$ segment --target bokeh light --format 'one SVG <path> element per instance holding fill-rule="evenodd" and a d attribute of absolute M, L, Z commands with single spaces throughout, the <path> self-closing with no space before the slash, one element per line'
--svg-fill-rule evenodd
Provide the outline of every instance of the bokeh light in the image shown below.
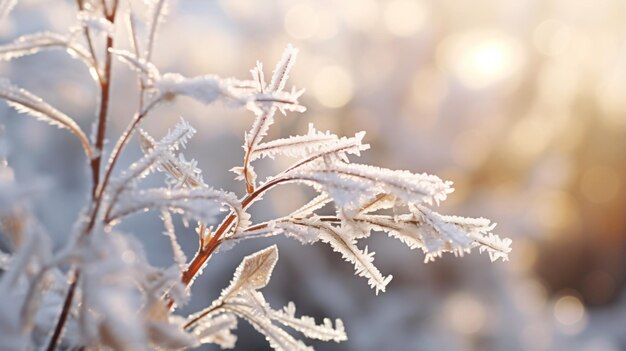
<path fill-rule="evenodd" d="M 622 180 L 612 168 L 605 166 L 592 166 L 583 173 L 580 186 L 582 194 L 590 201 L 594 203 L 601 203 L 606 202 L 614 198 L 622 184 Z"/>
<path fill-rule="evenodd" d="M 563 22 L 553 19 L 547 19 L 539 24 L 535 29 L 533 33 L 533 43 L 537 49 L 543 54 L 549 56 L 555 56 L 564 52 L 564 51 L 570 43 L 571 34 L 571 29 Z"/>
<path fill-rule="evenodd" d="M 443 310 L 443 315 L 447 324 L 449 324 L 451 328 L 463 334 L 476 334 L 484 327 L 487 320 L 486 307 L 474 297 L 470 295 L 462 293 L 457 293 L 447 300 Z"/>
<path fill-rule="evenodd" d="M 381 6 L 379 1 L 373 0 L 342 0 L 344 1 L 333 2 L 332 5 L 337 7 L 339 10 L 345 23 L 353 30 L 366 31 L 373 27 L 377 22 Z"/>
<path fill-rule="evenodd" d="M 578 297 L 570 295 L 566 295 L 559 298 L 554 305 L 554 317 L 560 325 L 560 330 L 567 334 L 577 334 L 583 331 L 586 326 L 587 320 L 585 308 L 582 302 Z"/>
<path fill-rule="evenodd" d="M 318 101 L 323 105 L 330 108 L 337 108 L 343 106 L 349 102 L 353 94 L 353 84 L 352 79 L 347 70 L 340 66 L 333 65 L 322 67 L 317 73 L 313 82 L 313 92 Z"/>
<path fill-rule="evenodd" d="M 499 32 L 486 30 L 477 30 L 469 32 L 450 36 L 441 43 L 438 49 L 439 60 L 444 69 L 448 70 L 469 88 L 474 89 L 483 88 L 509 77 L 518 70 L 523 63 L 524 54 L 520 44 L 515 38 Z"/>
<path fill-rule="evenodd" d="M 312 37 L 317 33 L 320 23 L 317 11 L 314 7 L 306 3 L 301 3 L 295 5 L 288 10 L 285 17 L 285 29 L 290 35 L 296 39 L 308 39 Z"/>
<path fill-rule="evenodd" d="M 398 36 L 410 36 L 415 34 L 421 29 L 422 29 L 427 18 L 427 13 L 423 3 L 417 0 L 392 0 L 385 4 L 385 7 L 383 13 L 384 24 L 391 34 Z"/>

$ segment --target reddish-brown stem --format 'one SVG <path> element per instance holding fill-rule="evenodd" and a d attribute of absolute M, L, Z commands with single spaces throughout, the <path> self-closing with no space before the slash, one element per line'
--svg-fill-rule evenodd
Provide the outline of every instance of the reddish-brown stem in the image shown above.
<path fill-rule="evenodd" d="M 100 200 L 96 198 L 96 193 L 100 184 L 100 170 L 105 137 L 110 96 L 112 64 L 112 55 L 109 49 L 113 48 L 114 36 L 107 36 L 106 42 L 104 70 L 100 78 L 101 92 L 100 105 L 96 135 L 95 145 L 96 149 L 96 154 L 91 163 L 93 181 L 92 190 L 92 196 L 96 202 Z M 109 13 L 104 2 L 103 5 L 106 19 L 112 23 L 114 23 L 117 10 L 118 1 L 115 0 Z"/>
<path fill-rule="evenodd" d="M 103 196 L 111 177 L 112 173 L 122 151 L 127 144 L 134 131 L 142 120 L 161 100 L 159 99 L 155 99 L 142 111 L 136 114 L 133 119 L 129 124 L 126 129 L 118 140 L 114 148 L 111 153 L 101 184 L 96 190 L 96 193 L 94 199 L 94 206 L 91 212 L 90 219 L 85 229 L 84 234 L 90 233 L 94 226 L 103 200 Z"/>
<path fill-rule="evenodd" d="M 52 336 L 47 348 L 47 351 L 54 351 L 57 345 L 60 340 L 61 335 L 71 307 L 76 288 L 80 273 L 78 270 L 73 273 L 74 277 L 70 285 L 63 304 L 62 310 L 60 314 L 59 319 L 56 325 Z"/>
<path fill-rule="evenodd" d="M 133 133 L 139 124 L 143 119 L 162 99 L 155 99 L 141 111 L 135 115 L 117 142 L 112 151 L 103 178 L 102 183 L 98 191 L 98 199 L 100 200 L 107 186 L 115 166 L 122 151 L 129 141 Z"/>
<path fill-rule="evenodd" d="M 112 152 L 108 162 L 107 168 L 105 171 L 101 186 L 98 189 L 94 200 L 95 204 L 91 211 L 91 215 L 88 223 L 85 229 L 84 234 L 90 233 L 95 224 L 101 205 L 102 205 L 104 192 L 112 174 L 114 167 L 116 164 L 123 149 L 127 144 L 133 131 L 135 130 L 139 123 L 160 100 L 157 99 L 152 102 L 145 110 L 135 115 L 132 121 L 131 121 L 122 135 L 118 140 Z"/>
<path fill-rule="evenodd" d="M 206 244 L 199 247 L 198 251 L 183 273 L 181 280 L 187 286 L 189 286 L 213 253 L 222 242 L 220 239 L 233 223 L 237 216 L 233 211 L 221 224 Z M 280 178 L 276 178 L 257 189 L 252 193 L 247 195 L 242 201 L 242 208 L 245 209 L 258 197 L 274 186 L 291 180 L 291 178 L 284 177 Z M 170 309 L 173 305 L 174 301 L 170 299 L 168 303 Z"/>
<path fill-rule="evenodd" d="M 110 95 L 112 64 L 112 56 L 109 51 L 113 46 L 114 37 L 108 36 L 106 42 L 104 70 L 102 74 L 98 73 L 101 93 L 95 144 L 96 154 L 91 160 L 92 182 L 92 200 L 95 204 L 93 217 L 95 218 L 102 197 L 96 198 L 96 192 L 100 185 L 100 169 L 105 136 Z M 73 269 L 71 273 L 74 277 L 68 288 L 64 303 L 55 327 L 55 329 L 48 346 L 47 350 L 51 351 L 56 348 L 60 340 L 61 335 L 71 309 L 74 296 L 80 274 L 80 271 Z M 106 19 L 113 23 L 115 20 L 118 2 L 115 0 L 110 13 L 104 8 Z M 90 48 L 91 53 L 95 63 L 97 61 L 88 30 L 85 31 Z M 83 6 L 82 0 L 77 1 L 80 11 Z M 94 225 L 90 224 L 90 229 L 86 230 L 86 235 Z"/>
<path fill-rule="evenodd" d="M 202 245 L 182 275 L 182 282 L 188 286 L 192 282 L 213 253 L 221 243 L 222 241 L 221 237 L 228 231 L 236 218 L 236 214 L 233 212 L 223 221 L 209 241 L 203 248 Z M 254 200 L 273 187 L 283 183 L 289 182 L 294 180 L 294 178 L 284 174 L 275 178 L 249 194 L 242 200 L 241 205 L 244 210 L 251 205 Z M 298 164 L 289 169 L 292 170 L 301 166 L 303 164 Z M 174 302 L 170 301 L 169 306 L 171 307 Z M 301 177 L 297 179 L 305 180 L 305 178 Z"/>
<path fill-rule="evenodd" d="M 218 246 L 220 245 L 221 241 L 220 239 L 223 235 L 230 227 L 236 219 L 236 214 L 233 212 L 226 218 L 218 228 L 205 247 L 200 247 L 196 255 L 182 274 L 182 280 L 184 284 L 188 286 L 193 280 Z M 288 177 L 281 177 L 268 182 L 245 197 L 242 201 L 242 208 L 245 209 L 258 197 L 273 187 L 280 184 L 292 180 Z"/>
<path fill-rule="evenodd" d="M 102 184 L 96 198 L 94 198 L 95 203 L 90 220 L 84 232 L 85 236 L 93 229 L 102 200 L 103 191 L 110 178 L 112 171 L 121 151 L 127 143 L 133 131 L 141 120 L 159 101 L 155 100 L 143 111 L 136 115 L 118 141 L 112 153 Z M 70 310 L 78 279 L 80 272 L 74 269 L 75 278 L 69 286 L 64 305 L 55 328 L 55 332 L 48 346 L 48 350 L 54 350 L 59 340 L 60 334 L 64 325 Z M 57 336 L 57 329 L 59 334 Z"/>
<path fill-rule="evenodd" d="M 105 62 L 104 71 L 100 81 L 101 89 L 100 107 L 99 110 L 95 144 L 96 153 L 95 157 L 91 160 L 91 165 L 93 181 L 92 188 L 92 197 L 95 199 L 100 180 L 100 170 L 104 143 L 106 130 L 110 90 L 110 80 L 112 65 L 112 56 L 108 49 L 113 48 L 113 37 L 107 37 L 106 45 Z"/>

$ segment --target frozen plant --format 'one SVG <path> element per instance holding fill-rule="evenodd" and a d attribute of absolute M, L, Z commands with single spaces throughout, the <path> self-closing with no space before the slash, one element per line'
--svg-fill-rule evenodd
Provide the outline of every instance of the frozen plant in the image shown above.
<path fill-rule="evenodd" d="M 244 257 L 228 287 L 205 309 L 184 317 L 175 311 L 189 299 L 190 287 L 215 252 L 223 251 L 244 240 L 284 235 L 309 245 L 321 240 L 354 266 L 356 275 L 364 277 L 375 292 L 385 291 L 392 275 L 384 276 L 374 264 L 374 253 L 358 243 L 373 233 L 384 233 L 424 252 L 426 263 L 448 251 L 460 256 L 476 247 L 487 252 L 492 260 L 507 259 L 511 241 L 492 234 L 494 226 L 489 220 L 442 215 L 431 209 L 452 193 L 451 183 L 434 176 L 349 162 L 370 146 L 363 142 L 365 131 L 346 138 L 310 127 L 307 134 L 272 140 L 264 140 L 278 113 L 306 111 L 298 100 L 304 91 L 286 87 L 298 51 L 289 45 L 267 81 L 261 63 L 256 64 L 249 79 L 222 78 L 215 75 L 187 77 L 171 72 L 161 72 L 151 61 L 157 29 L 166 12 L 167 1 L 77 0 L 76 24 L 66 33 L 39 33 L 26 35 L 0 47 L 0 59 L 8 60 L 59 47 L 86 64 L 101 92 L 92 138 L 88 137 L 72 118 L 35 95 L 5 80 L 0 81 L 0 96 L 18 111 L 67 130 L 79 139 L 91 171 L 92 187 L 87 206 L 79 215 L 72 238 L 60 251 L 54 253 L 43 229 L 29 211 L 28 197 L 37 187 L 16 182 L 4 156 L 0 171 L 0 223 L 11 253 L 0 253 L 0 343 L 3 350 L 55 349 L 176 350 L 211 343 L 227 349 L 235 346 L 236 337 L 232 332 L 243 319 L 264 335 L 275 350 L 307 350 L 312 349 L 284 329 L 298 332 L 307 338 L 339 342 L 347 339 L 342 321 L 326 319 L 319 324 L 311 317 L 297 315 L 293 302 L 278 310 L 268 305 L 261 290 L 268 284 L 279 255 L 276 245 Z M 253 126 L 244 134 L 243 166 L 232 169 L 245 188 L 244 196 L 207 186 L 194 160 L 183 156 L 185 145 L 196 131 L 183 119 L 161 138 L 155 138 L 139 127 L 149 119 L 150 111 L 183 95 L 207 104 L 219 101 L 235 108 L 246 108 L 254 114 Z M 111 64 L 116 58 L 137 72 L 140 92 L 139 109 L 106 157 L 104 148 L 111 88 Z M 175 264 L 165 269 L 151 266 L 139 243 L 115 228 L 127 216 L 151 210 L 159 212 L 170 243 Z M 287 182 L 312 186 L 319 194 L 304 206 L 286 216 L 255 224 L 246 211 L 266 193 Z M 259 183 L 253 161 L 278 155 L 297 159 L 289 168 Z M 194 224 L 199 242 L 195 256 L 189 260 L 178 244 L 174 221 L 179 219 Z M 144 155 L 122 171 L 115 170 L 122 152 L 134 136 L 138 140 Z M 119 22 L 128 24 L 131 51 L 120 50 L 114 35 Z M 156 188 L 139 187 L 141 180 L 155 171 L 167 175 L 164 186 Z M 7 14 L 15 1 L 0 1 L 0 13 Z M 321 209 L 333 203 L 335 215 L 319 215 Z M 137 10 L 146 7 L 147 20 Z"/>

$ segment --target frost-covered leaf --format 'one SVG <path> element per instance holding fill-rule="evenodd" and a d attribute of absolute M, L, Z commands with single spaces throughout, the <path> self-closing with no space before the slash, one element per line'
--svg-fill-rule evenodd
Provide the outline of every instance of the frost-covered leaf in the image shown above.
<path fill-rule="evenodd" d="M 145 154 L 142 158 L 135 162 L 125 171 L 118 177 L 111 181 L 110 186 L 111 192 L 116 196 L 120 194 L 123 190 L 132 188 L 138 181 L 146 176 L 153 171 L 160 162 L 163 157 L 180 148 L 184 148 L 188 140 L 195 134 L 196 130 L 187 122 L 181 118 L 181 119 L 173 129 L 169 130 L 165 137 L 155 144 L 149 152 Z"/>
<path fill-rule="evenodd" d="M 244 148 L 249 153 L 253 152 L 254 148 L 260 143 L 264 136 L 266 136 L 269 128 L 274 122 L 274 115 L 277 109 L 273 108 L 270 108 L 257 115 L 256 116 L 251 129 L 248 133 L 245 134 L 245 141 Z"/>
<path fill-rule="evenodd" d="M 319 230 L 315 226 L 317 219 L 313 218 L 311 219 L 287 219 L 272 221 L 259 228 L 249 228 L 237 234 L 224 239 L 225 241 L 221 246 L 226 245 L 226 247 L 220 247 L 220 251 L 224 251 L 236 243 L 244 240 L 260 238 L 265 238 L 280 235 L 284 235 L 298 240 L 303 244 L 311 244 L 319 240 Z"/>
<path fill-rule="evenodd" d="M 353 138 L 348 138 L 344 137 L 340 139 L 338 136 L 329 132 L 322 132 L 315 130 L 312 124 L 309 124 L 309 130 L 306 135 L 294 136 L 282 139 L 278 139 L 265 143 L 258 144 L 251 153 L 250 158 L 250 162 L 262 157 L 268 157 L 272 158 L 276 155 L 283 155 L 291 157 L 306 158 L 321 153 L 336 149 L 337 146 L 351 143 L 360 144 L 366 132 L 360 132 Z"/>
<path fill-rule="evenodd" d="M 221 348 L 226 349 L 234 348 L 237 338 L 237 337 L 230 332 L 237 328 L 237 319 L 235 315 L 228 313 L 224 313 L 214 317 L 207 317 L 202 319 L 193 330 L 193 335 L 198 339 L 201 344 L 210 343 L 219 345 Z"/>
<path fill-rule="evenodd" d="M 508 261 L 508 254 L 512 251 L 511 247 L 512 241 L 510 238 L 502 238 L 497 235 L 492 233 L 489 233 L 484 236 L 473 234 L 471 235 L 474 241 L 479 244 L 479 248 L 480 252 L 487 251 L 489 255 L 492 262 L 502 259 L 504 261 Z"/>
<path fill-rule="evenodd" d="M 442 241 L 445 245 L 449 245 L 454 250 L 460 254 L 469 250 L 473 241 L 468 237 L 468 233 L 458 226 L 446 220 L 446 218 L 431 210 L 423 206 L 419 206 L 419 212 L 422 216 L 423 224 L 432 227 L 436 232 L 436 241 Z M 432 239 L 427 239 L 425 242 L 430 251 L 434 253 L 441 250 L 440 248 L 431 248 L 432 245 L 438 245 L 436 244 L 431 244 Z"/>
<path fill-rule="evenodd" d="M 380 291 L 385 292 L 386 287 L 393 277 L 390 275 L 385 278 L 373 264 L 374 256 L 374 252 L 369 252 L 367 247 L 362 251 L 357 247 L 354 237 L 350 235 L 341 227 L 335 227 L 326 223 L 322 223 L 319 227 L 322 231 L 320 237 L 321 241 L 328 243 L 332 247 L 334 251 L 339 252 L 345 260 L 354 264 L 357 275 L 367 278 L 369 286 L 376 289 L 376 295 Z"/>
<path fill-rule="evenodd" d="M 364 214 L 374 212 L 378 210 L 394 208 L 396 205 L 396 201 L 397 199 L 395 195 L 382 193 L 377 195 L 372 199 L 364 204 L 359 211 L 360 214 Z"/>
<path fill-rule="evenodd" d="M 362 144 L 363 133 L 358 133 L 354 138 L 341 138 L 331 147 L 315 154 L 294 164 L 277 176 L 268 179 L 262 186 L 266 186 L 270 183 L 286 183 L 290 182 L 303 183 L 311 185 L 323 193 L 332 194 L 329 190 L 336 189 L 334 190 L 347 192 L 349 196 L 362 200 L 373 197 L 374 188 L 370 187 L 359 179 L 346 179 L 324 175 L 318 176 L 308 176 L 316 171 L 325 172 L 323 168 L 331 166 L 331 163 L 344 162 L 348 162 L 347 154 L 360 155 L 360 151 L 367 150 L 370 146 L 367 144 Z M 259 196 L 250 200 L 253 202 L 259 200 Z M 235 171 L 239 172 L 242 170 L 238 169 Z"/>
<path fill-rule="evenodd" d="M 264 93 L 267 89 L 267 83 L 266 85 L 263 69 L 263 65 L 260 61 L 256 61 L 256 66 L 252 69 L 250 71 L 252 76 L 252 80 L 256 83 L 255 88 L 258 92 Z"/>
<path fill-rule="evenodd" d="M 110 52 L 114 55 L 121 61 L 125 63 L 133 70 L 139 73 L 145 85 L 150 86 L 152 85 L 154 81 L 160 79 L 160 73 L 158 69 L 150 62 L 138 57 L 134 54 L 125 50 L 110 49 Z"/>
<path fill-rule="evenodd" d="M 266 285 L 278 258 L 278 252 L 275 245 L 246 257 L 238 267 L 230 284 L 222 293 L 219 299 L 215 300 L 210 307 L 188 317 L 186 327 L 195 335 L 219 335 L 217 331 L 224 331 L 228 337 L 226 341 L 233 340 L 226 346 L 231 347 L 234 343 L 234 339 L 229 331 L 235 328 L 236 324 L 232 316 L 235 315 L 247 321 L 258 331 L 264 335 L 274 350 L 313 350 L 309 346 L 294 338 L 275 322 L 294 329 L 308 337 L 326 341 L 333 340 L 337 342 L 346 340 L 345 330 L 341 321 L 337 320 L 334 327 L 330 320 L 325 319 L 323 324 L 318 325 L 313 318 L 307 316 L 295 317 L 295 306 L 291 303 L 282 310 L 276 310 L 272 309 L 258 290 Z M 216 343 L 215 339 L 212 337 L 206 341 Z"/>
<path fill-rule="evenodd" d="M 323 324 L 318 325 L 313 318 L 307 316 L 295 317 L 295 306 L 291 303 L 281 310 L 275 310 L 270 307 L 261 293 L 257 291 L 249 291 L 244 294 L 226 302 L 223 307 L 224 310 L 231 312 L 251 323 L 253 327 L 263 334 L 269 342 L 271 347 L 276 350 L 312 350 L 312 348 L 288 334 L 285 330 L 274 322 L 293 329 L 301 333 L 306 337 L 319 340 L 340 342 L 347 339 L 342 321 L 337 319 L 334 327 L 330 319 L 325 319 Z"/>
<path fill-rule="evenodd" d="M 282 56 L 280 60 L 277 64 L 273 72 L 272 78 L 269 87 L 269 91 L 281 91 L 284 89 L 286 82 L 289 77 L 289 73 L 295 63 L 298 54 L 298 50 L 289 44 L 283 52 Z"/>
<path fill-rule="evenodd" d="M 317 210 L 322 208 L 333 200 L 325 193 L 320 193 L 320 194 L 298 209 L 292 212 L 288 217 L 297 218 L 306 218 L 312 215 Z"/>
<path fill-rule="evenodd" d="M 167 174 L 166 183 L 173 188 L 186 187 L 190 188 L 201 187 L 207 187 L 202 176 L 202 172 L 197 166 L 197 162 L 194 160 L 187 161 L 181 152 L 177 158 L 171 151 L 166 150 L 160 158 L 157 165 L 157 169 Z M 156 144 L 153 138 L 144 131 L 140 129 L 140 144 L 142 150 L 146 156 L 153 150 Z"/>
<path fill-rule="evenodd" d="M 234 272 L 233 277 L 228 287 L 222 290 L 219 298 L 214 301 L 211 306 L 194 314 L 189 316 L 186 328 L 193 328 L 201 321 L 223 310 L 224 305 L 235 299 L 239 298 L 266 286 L 278 259 L 278 250 L 275 244 L 271 246 L 245 257 Z"/>
<path fill-rule="evenodd" d="M 360 156 L 361 151 L 369 150 L 370 145 L 362 143 L 365 132 L 359 132 L 353 137 L 349 138 L 343 137 L 331 145 L 327 145 L 317 152 L 299 161 L 282 172 L 285 173 L 292 173 L 295 171 L 310 168 L 325 168 L 332 164 L 349 163 L 348 155 L 353 155 Z"/>
<path fill-rule="evenodd" d="M 511 239 L 501 239 L 497 236 L 491 233 L 495 225 L 492 225 L 489 220 L 482 218 L 475 219 L 452 216 L 444 216 L 429 209 L 424 206 L 419 206 L 412 209 L 416 218 L 420 220 L 419 228 L 424 243 L 426 256 L 425 261 L 431 261 L 440 256 L 444 251 L 452 252 L 460 256 L 469 251 L 473 247 L 479 246 L 481 251 L 488 251 L 492 260 L 493 261 L 499 258 L 507 259 L 507 255 L 510 250 Z"/>
<path fill-rule="evenodd" d="M 223 290 L 220 296 L 220 300 L 225 300 L 242 292 L 248 290 L 256 290 L 265 287 L 269 281 L 270 277 L 278 259 L 278 250 L 275 244 L 271 246 L 246 257 L 245 257 L 234 273 L 233 278 L 228 287 Z"/>
<path fill-rule="evenodd" d="M 294 87 L 289 91 L 277 91 L 269 93 L 260 94 L 256 94 L 251 98 L 243 94 L 239 97 L 239 101 L 247 101 L 247 107 L 252 111 L 258 114 L 261 111 L 271 107 L 275 107 L 284 115 L 288 112 L 297 112 L 301 113 L 306 111 L 306 107 L 305 107 L 299 103 L 299 98 L 304 94 L 305 90 L 303 89 L 298 90 Z"/>
<path fill-rule="evenodd" d="M 276 107 L 272 107 L 256 114 L 251 130 L 244 135 L 244 145 L 243 147 L 246 152 L 243 167 L 238 167 L 231 169 L 238 174 L 237 180 L 244 180 L 246 184 L 246 190 L 248 193 L 252 193 L 256 187 L 256 180 L 257 176 L 251 164 L 250 156 L 258 143 L 260 143 L 264 136 L 267 135 L 267 131 L 274 122 L 274 115 L 276 112 Z M 264 82 L 260 84 L 266 84 Z"/>
<path fill-rule="evenodd" d="M 295 305 L 293 302 L 289 302 L 282 310 L 273 312 L 271 318 L 276 321 L 297 331 L 309 338 L 325 341 L 332 341 L 339 342 L 347 340 L 343 323 L 340 319 L 336 319 L 334 327 L 331 320 L 327 318 L 324 319 L 323 324 L 316 324 L 315 319 L 308 316 L 295 317 Z"/>
<path fill-rule="evenodd" d="M 284 115 L 286 107 L 284 104 L 278 104 L 262 109 L 255 109 L 256 115 L 250 131 L 245 134 L 244 148 L 245 152 L 244 163 L 241 173 L 244 177 L 248 194 L 254 190 L 256 176 L 250 163 L 255 159 L 253 154 L 264 137 L 266 136 L 270 126 L 274 123 L 274 116 L 276 109 L 280 109 Z M 298 51 L 290 45 L 285 50 L 281 59 L 277 64 L 272 76 L 271 82 L 268 87 L 265 81 L 263 71 L 262 64 L 258 62 L 255 68 L 251 70 L 254 86 L 257 93 L 264 94 L 267 92 L 274 93 L 281 93 L 289 76 L 289 73 L 295 62 Z M 298 92 L 292 91 L 296 102 L 302 91 Z M 295 111 L 303 112 L 303 109 L 296 108 Z"/>
<path fill-rule="evenodd" d="M 414 174 L 407 171 L 385 169 L 367 165 L 342 163 L 338 162 L 317 162 L 317 163 L 296 169 L 286 174 L 295 181 L 301 181 L 312 185 L 321 191 L 327 192 L 338 206 L 348 211 L 357 212 L 372 199 L 381 194 L 388 194 L 394 196 L 398 199 L 410 204 L 437 203 L 445 199 L 452 190 L 450 182 L 445 182 L 435 176 L 424 174 Z"/>
<path fill-rule="evenodd" d="M 275 106 L 281 110 L 302 112 L 306 109 L 299 103 L 298 99 L 302 93 L 302 91 L 258 93 L 253 90 L 255 83 L 251 81 L 241 81 L 230 78 L 224 79 L 214 75 L 208 75 L 192 77 L 185 77 L 177 73 L 166 73 L 154 82 L 154 87 L 159 93 L 162 99 L 168 101 L 178 96 L 187 96 L 205 104 L 210 104 L 218 100 L 222 100 L 228 105 L 236 107 L 246 106 L 260 115 L 266 109 Z"/>
<path fill-rule="evenodd" d="M 20 37 L 9 43 L 0 46 L 0 60 L 10 60 L 24 56 L 35 54 L 43 50 L 50 49 L 66 49 L 72 55 L 77 57 L 91 65 L 92 61 L 89 54 L 85 48 L 72 40 L 72 38 L 61 34 L 49 32 L 43 32 L 39 33 L 29 34 Z"/>
<path fill-rule="evenodd" d="M 73 119 L 53 107 L 37 96 L 25 90 L 12 85 L 7 79 L 0 79 L 0 98 L 7 100 L 8 104 L 19 112 L 30 114 L 38 119 L 58 127 L 67 129 L 79 139 L 88 157 L 91 157 L 92 153 L 90 143 L 87 137 Z"/>
<path fill-rule="evenodd" d="M 153 209 L 164 210 L 168 210 L 183 215 L 187 218 L 194 219 L 204 223 L 212 222 L 217 214 L 222 210 L 222 204 L 227 205 L 230 209 L 234 209 L 238 213 L 244 213 L 240 205 L 234 194 L 206 187 L 204 188 L 182 189 L 171 189 L 163 188 L 129 191 L 125 192 L 120 196 L 111 210 L 110 214 L 107 219 L 109 221 L 116 221 L 123 217 L 139 212 Z"/>
<path fill-rule="evenodd" d="M 436 214 L 444 221 L 450 225 L 455 226 L 467 233 L 470 239 L 474 241 L 473 246 L 478 246 L 481 253 L 487 251 L 492 262 L 501 258 L 504 261 L 508 260 L 508 254 L 511 250 L 510 245 L 512 244 L 512 240 L 508 238 L 502 238 L 490 232 L 495 228 L 496 224 L 485 218 L 471 218 L 456 216 L 447 216 Z"/>
<path fill-rule="evenodd" d="M 352 218 L 353 221 L 357 221 L 369 226 L 371 230 L 387 232 L 389 236 L 399 240 L 411 249 L 421 248 L 426 254 L 429 251 L 425 248 L 424 241 L 420 232 L 420 222 L 416 220 L 412 214 L 408 215 L 401 215 L 394 217 L 383 215 L 362 215 Z"/>
<path fill-rule="evenodd" d="M 423 206 L 413 209 L 413 213 L 398 215 L 393 217 L 385 215 L 360 215 L 350 219 L 372 230 L 387 232 L 389 236 L 396 238 L 412 249 L 420 248 L 425 254 L 425 262 L 431 261 L 440 256 L 445 252 L 450 252 L 461 255 L 478 246 L 480 252 L 487 251 L 492 261 L 501 258 L 505 261 L 510 250 L 511 239 L 501 238 L 491 232 L 495 225 L 485 218 L 467 218 L 455 216 L 445 216 L 437 213 Z"/>
<path fill-rule="evenodd" d="M 315 226 L 318 222 L 318 218 L 314 217 L 306 220 L 300 220 L 296 219 L 292 220 L 277 222 L 273 225 L 273 229 L 280 231 L 280 234 L 297 239 L 299 241 L 303 244 L 311 244 L 319 240 L 320 236 L 319 230 L 316 230 Z"/>
<path fill-rule="evenodd" d="M 179 95 L 183 95 L 188 96 L 205 104 L 209 104 L 215 101 L 227 91 L 227 85 L 218 77 L 214 75 L 210 75 L 188 78 L 176 73 L 165 73 L 162 77 L 155 82 L 155 87 L 167 101 Z"/>
<path fill-rule="evenodd" d="M 255 311 L 249 308 L 242 306 L 231 306 L 228 310 L 249 322 L 259 333 L 263 334 L 273 349 L 277 351 L 313 351 L 312 347 L 308 346 L 301 341 L 296 339 L 280 327 L 274 325 L 268 317 L 255 313 Z"/>
<path fill-rule="evenodd" d="M 171 214 L 167 211 L 162 211 L 161 217 L 164 224 L 165 230 L 164 235 L 166 235 L 170 241 L 174 258 L 174 260 L 181 272 L 185 271 L 187 264 L 187 258 L 185 254 L 177 240 L 174 226 Z"/>
<path fill-rule="evenodd" d="M 250 157 L 255 147 L 266 134 L 269 127 L 274 122 L 274 115 L 276 111 L 276 106 L 262 111 L 261 113 L 257 113 L 250 132 L 246 133 L 244 139 L 244 149 L 246 152 L 244 159 L 244 165 L 241 167 L 236 167 L 231 170 L 238 174 L 235 180 L 244 180 L 245 182 L 247 193 L 251 193 L 255 190 L 257 175 L 252 167 Z"/>
<path fill-rule="evenodd" d="M 196 133 L 196 130 L 185 120 L 181 117 L 179 121 L 173 129 L 169 130 L 165 136 L 158 142 L 155 149 L 161 147 L 165 148 L 169 150 L 178 150 L 185 147 L 190 138 Z"/>

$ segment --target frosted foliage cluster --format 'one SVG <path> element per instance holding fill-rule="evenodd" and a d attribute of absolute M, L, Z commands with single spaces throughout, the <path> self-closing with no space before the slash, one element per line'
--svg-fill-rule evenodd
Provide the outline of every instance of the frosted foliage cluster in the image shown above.
<path fill-rule="evenodd" d="M 94 183 L 85 208 L 78 216 L 71 239 L 60 249 L 53 250 L 46 232 L 31 213 L 28 199 L 41 188 L 34 182 L 23 184 L 15 180 L 6 159 L 4 144 L 0 148 L 0 226 L 10 252 L 0 252 L 0 348 L 4 350 L 67 349 L 101 350 L 180 350 L 208 343 L 231 349 L 236 345 L 235 329 L 241 320 L 251 324 L 275 350 L 312 350 L 294 332 L 305 338 L 339 342 L 348 339 L 342 321 L 298 316 L 293 303 L 278 309 L 271 307 L 261 291 L 268 284 L 279 256 L 275 245 L 245 257 L 218 298 L 196 313 L 181 316 L 176 309 L 189 301 L 190 288 L 213 254 L 225 252 L 240 241 L 284 235 L 305 244 L 324 243 L 355 267 L 355 275 L 365 278 L 375 293 L 384 292 L 393 277 L 382 273 L 374 263 L 374 253 L 362 242 L 371 235 L 387 234 L 412 248 L 423 251 L 426 263 L 448 252 L 461 256 L 475 248 L 488 253 L 491 260 L 507 259 L 511 241 L 491 233 L 495 225 L 485 218 L 465 218 L 439 214 L 433 209 L 453 191 L 452 183 L 428 174 L 382 168 L 351 162 L 370 146 L 365 143 L 365 131 L 345 138 L 310 126 L 306 134 L 268 140 L 268 130 L 277 121 L 276 113 L 303 113 L 305 109 L 298 100 L 304 91 L 288 87 L 288 79 L 299 51 L 289 44 L 267 80 L 261 62 L 257 62 L 247 79 L 224 78 L 211 74 L 187 77 L 175 72 L 162 73 L 151 61 L 158 26 L 166 18 L 167 0 L 150 0 L 136 7 L 121 1 L 78 1 L 76 19 L 67 33 L 33 32 L 0 47 L 0 60 L 13 60 L 45 50 L 61 48 L 87 66 L 102 93 L 92 136 L 88 137 L 72 117 L 5 79 L 0 80 L 0 96 L 17 111 L 71 132 L 80 142 Z M 185 146 L 197 131 L 183 118 L 161 138 L 155 138 L 140 127 L 149 120 L 151 111 L 182 96 L 208 105 L 219 101 L 230 107 L 248 109 L 254 117 L 250 130 L 244 133 L 242 165 L 231 170 L 242 183 L 242 195 L 207 186 L 196 161 L 184 155 Z M 111 61 L 118 59 L 138 75 L 140 95 L 139 109 L 110 151 L 105 149 L 104 142 L 111 81 Z M 142 252 L 142 245 L 116 226 L 127 217 L 147 211 L 158 212 L 172 249 L 173 265 L 165 268 L 153 267 Z M 318 194 L 302 207 L 285 216 L 264 222 L 253 222 L 247 210 L 267 192 L 289 182 L 312 187 Z M 292 165 L 260 182 L 253 166 L 256 160 L 280 156 L 295 159 Z M 178 244 L 175 222 L 179 220 L 196 228 L 198 250 L 190 260 Z M 117 161 L 131 139 L 139 142 L 143 155 L 124 170 L 116 169 Z M 126 24 L 131 50 L 121 50 L 115 34 L 119 26 Z M 149 187 L 142 180 L 154 172 L 165 175 L 163 186 Z M 0 17 L 8 14 L 16 1 L 0 1 Z M 320 210 L 333 205 L 335 210 L 322 215 Z"/>

